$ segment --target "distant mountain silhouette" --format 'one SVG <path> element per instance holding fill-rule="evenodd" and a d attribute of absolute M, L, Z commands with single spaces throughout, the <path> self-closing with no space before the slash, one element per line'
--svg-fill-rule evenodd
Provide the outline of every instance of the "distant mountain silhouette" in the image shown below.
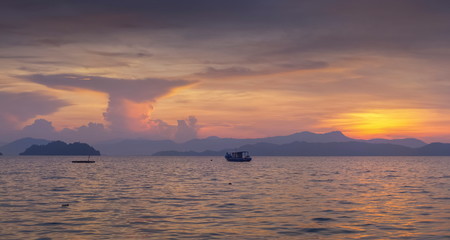
<path fill-rule="evenodd" d="M 329 132 L 330 133 L 319 134 L 308 132 L 301 132 L 285 136 L 280 136 L 263 138 L 245 139 L 210 137 L 202 139 L 195 139 L 182 143 L 178 143 L 168 140 L 154 141 L 156 140 L 132 140 L 112 141 L 94 145 L 105 155 L 151 155 L 157 152 L 167 151 L 189 152 L 187 151 L 201 152 L 209 150 L 212 151 L 219 151 L 225 149 L 235 149 L 248 144 L 264 143 L 281 144 L 285 144 L 295 142 L 326 143 L 333 142 L 358 142 L 381 143 L 393 144 L 411 147 L 421 147 L 427 144 L 417 139 L 394 139 L 392 140 L 384 139 L 362 140 L 349 138 L 339 131 Z"/>
<path fill-rule="evenodd" d="M 301 142 L 312 142 L 316 143 L 325 142 L 342 142 L 355 141 L 355 139 L 350 138 L 344 135 L 342 132 L 338 131 L 328 132 L 330 133 L 319 134 L 306 131 L 302 132 L 296 133 L 286 136 L 282 136 L 263 138 L 258 139 L 260 142 L 264 142 L 278 144 L 282 144 L 291 143 L 296 141 Z"/>
<path fill-rule="evenodd" d="M 161 151 L 153 154 L 152 156 L 224 156 L 226 152 L 231 152 L 232 150 L 212 151 L 208 150 L 206 151 L 201 152 L 191 151 Z"/>
<path fill-rule="evenodd" d="M 111 141 L 98 144 L 94 145 L 95 148 L 99 150 L 105 155 L 125 155 L 130 156 L 150 155 L 154 153 L 159 151 L 170 150 L 183 150 L 178 145 L 178 144 L 172 141 L 168 140 L 142 140 L 134 139 L 136 140 L 131 140 Z"/>
<path fill-rule="evenodd" d="M 418 155 L 427 156 L 450 156 L 450 144 L 446 143 L 432 143 L 417 149 L 419 150 L 418 151 Z"/>
<path fill-rule="evenodd" d="M 0 147 L 0 151 L 6 155 L 19 155 L 19 153 L 23 152 L 28 148 L 33 145 L 43 145 L 49 143 L 50 141 L 45 139 L 27 138 L 22 138 Z"/>
<path fill-rule="evenodd" d="M 400 145 L 415 148 L 423 147 L 427 144 L 422 141 L 417 139 L 411 138 L 406 138 L 404 139 L 390 139 L 392 140 L 384 139 L 374 139 L 362 141 L 369 143 L 386 143 Z"/>
<path fill-rule="evenodd" d="M 102 152 L 103 155 L 152 155 L 158 152 L 165 151 L 187 152 L 192 151 L 196 153 L 200 153 L 206 151 L 221 151 L 224 149 L 237 149 L 245 145 L 261 143 L 268 143 L 281 145 L 296 142 L 323 143 L 338 142 L 350 142 L 379 143 L 392 144 L 416 148 L 422 147 L 427 144 L 422 141 L 414 138 L 398 139 L 375 139 L 367 140 L 353 139 L 346 136 L 341 132 L 337 131 L 320 134 L 304 131 L 285 136 L 278 136 L 263 138 L 241 139 L 230 138 L 210 137 L 202 139 L 195 139 L 182 143 L 177 143 L 170 140 L 157 140 L 135 139 L 116 140 L 99 143 L 94 145 L 95 148 Z M 43 145 L 49 143 L 50 140 L 30 138 L 23 138 L 0 147 L 0 151 L 5 155 L 17 155 L 23 152 L 29 147 L 33 145 Z"/>
<path fill-rule="evenodd" d="M 22 153 L 19 155 L 100 155 L 100 152 L 96 150 L 92 147 L 85 143 L 76 142 L 74 143 L 68 144 L 64 142 L 60 141 L 55 141 L 49 143 L 45 145 L 34 145 L 28 148 Z"/>
<path fill-rule="evenodd" d="M 390 144 L 375 144 L 360 142 L 344 142 L 322 143 L 292 142 L 292 143 L 280 145 L 261 143 L 259 144 L 242 146 L 239 150 L 244 149 L 251 152 L 254 155 L 277 156 L 377 156 L 414 155 L 411 148 L 403 146 Z"/>
<path fill-rule="evenodd" d="M 158 152 L 153 155 L 157 156 L 223 156 L 225 152 L 236 151 L 249 151 L 254 156 L 450 156 L 450 144 L 434 143 L 418 148 L 414 148 L 393 144 L 357 142 L 342 142 L 322 143 L 292 142 L 294 143 L 283 144 L 261 143 L 245 145 L 236 149 L 230 149 L 218 151 L 209 151 L 197 152 L 191 151 L 187 152 L 167 151 Z"/>

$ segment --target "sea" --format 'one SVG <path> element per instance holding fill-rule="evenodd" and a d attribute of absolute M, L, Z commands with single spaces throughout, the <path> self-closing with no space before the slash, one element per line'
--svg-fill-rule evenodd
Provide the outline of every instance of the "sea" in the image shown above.
<path fill-rule="evenodd" d="M 34 156 L 9 157 L 0 156 L 0 239 L 236 239 L 450 239 L 450 157 L 265 157 L 255 156 L 252 162 L 228 162 L 222 157 L 114 157 L 102 156 L 89 158 L 96 161 L 92 164 L 72 163 L 73 160 L 86 160 L 86 157 Z"/>

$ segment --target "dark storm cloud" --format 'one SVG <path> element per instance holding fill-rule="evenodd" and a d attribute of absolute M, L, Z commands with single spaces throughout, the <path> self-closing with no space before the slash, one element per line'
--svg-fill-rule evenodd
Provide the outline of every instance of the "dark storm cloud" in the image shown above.
<path fill-rule="evenodd" d="M 285 53 L 303 51 L 361 49 L 392 49 L 397 48 L 409 50 L 423 47 L 447 44 L 450 39 L 450 2 L 443 0 L 387 0 L 367 1 L 351 0 L 333 1 L 329 0 L 299 1 L 278 0 L 218 1 L 200 0 L 188 1 L 179 0 L 153 1 L 116 1 L 110 0 L 88 1 L 33 1 L 0 1 L 0 29 L 3 25 L 11 32 L 0 43 L 4 45 L 12 45 L 29 42 L 54 45 L 58 46 L 73 41 L 96 41 L 96 38 L 132 32 L 146 32 L 168 30 L 180 36 L 179 41 L 194 41 L 212 38 L 238 38 L 242 36 L 252 36 L 262 38 L 273 35 L 282 35 L 283 40 L 271 42 L 274 53 Z M 49 38 L 49 35 L 65 36 L 60 39 Z"/>

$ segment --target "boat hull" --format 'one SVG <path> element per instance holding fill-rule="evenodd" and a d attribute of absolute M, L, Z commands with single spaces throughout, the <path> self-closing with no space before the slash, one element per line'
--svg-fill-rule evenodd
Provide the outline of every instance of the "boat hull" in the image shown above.
<path fill-rule="evenodd" d="M 81 160 L 77 161 L 72 161 L 72 163 L 95 163 L 95 161 L 85 160 Z"/>
<path fill-rule="evenodd" d="M 251 158 L 226 158 L 227 161 L 234 162 L 249 162 L 253 159 Z"/>

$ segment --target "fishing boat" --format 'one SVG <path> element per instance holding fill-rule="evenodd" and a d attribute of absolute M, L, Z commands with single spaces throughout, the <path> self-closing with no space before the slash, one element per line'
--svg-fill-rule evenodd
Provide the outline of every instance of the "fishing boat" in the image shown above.
<path fill-rule="evenodd" d="M 91 160 L 90 161 L 90 157 L 89 155 L 88 160 L 75 160 L 71 162 L 73 163 L 95 163 L 95 161 Z"/>
<path fill-rule="evenodd" d="M 228 153 L 228 151 L 225 155 L 225 157 L 227 161 L 236 162 L 248 162 L 252 160 L 252 159 L 250 156 L 248 151 L 239 151 L 241 152 L 236 152 Z"/>

